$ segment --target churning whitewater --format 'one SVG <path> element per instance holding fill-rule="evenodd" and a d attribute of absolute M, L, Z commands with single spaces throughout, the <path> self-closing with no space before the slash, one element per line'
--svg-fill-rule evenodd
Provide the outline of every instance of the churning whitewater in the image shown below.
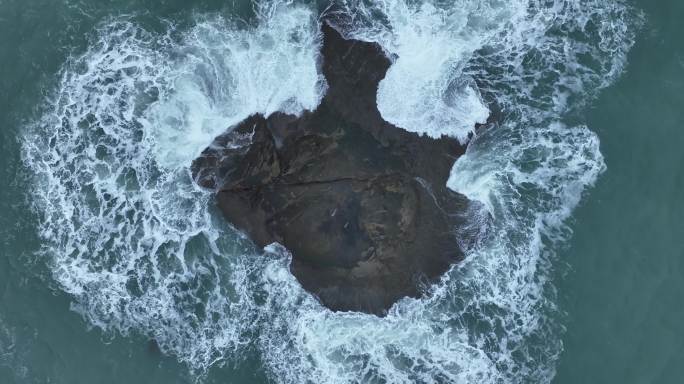
<path fill-rule="evenodd" d="M 165 32 L 144 30 L 133 15 L 109 19 L 93 32 L 89 48 L 64 64 L 57 85 L 34 123 L 27 127 L 23 142 L 23 161 L 35 175 L 34 207 L 41 216 L 42 258 L 49 264 L 55 284 L 73 297 L 73 307 L 93 325 L 115 334 L 142 334 L 155 339 L 163 351 L 177 357 L 201 378 L 210 367 L 240 360 L 249 351 L 257 351 L 272 381 L 282 383 L 415 383 L 501 383 L 550 382 L 562 344 L 562 320 L 550 279 L 555 249 L 571 232 L 564 222 L 605 167 L 596 135 L 582 124 L 582 110 L 601 88 L 608 86 L 621 74 L 641 16 L 626 4 L 611 0 L 483 0 L 429 1 L 389 0 L 374 2 L 347 0 L 327 4 L 287 1 L 254 3 L 254 18 L 247 21 L 212 15 L 198 15 L 194 26 L 184 29 L 167 22 Z M 452 268 L 424 299 L 402 299 L 384 319 L 360 313 L 332 313 L 302 289 L 288 270 L 289 254 L 276 244 L 261 251 L 224 222 L 209 193 L 193 183 L 189 169 L 192 160 L 222 132 L 253 113 L 298 113 L 316 108 L 327 87 L 318 67 L 319 24 L 323 15 L 349 37 L 379 43 L 394 62 L 378 90 L 378 108 L 386 120 L 406 129 L 436 137 L 446 134 L 465 142 L 495 106 L 500 122 L 474 135 L 467 153 L 457 161 L 447 186 L 481 203 L 474 213 L 487 227 L 462 264 Z"/>

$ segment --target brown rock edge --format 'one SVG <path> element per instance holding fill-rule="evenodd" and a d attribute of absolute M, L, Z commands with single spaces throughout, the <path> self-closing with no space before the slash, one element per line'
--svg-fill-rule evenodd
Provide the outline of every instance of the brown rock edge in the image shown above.
<path fill-rule="evenodd" d="M 291 271 L 304 288 L 319 298 L 331 310 L 358 311 L 382 315 L 399 299 L 406 296 L 418 297 L 426 286 L 447 271 L 451 264 L 464 258 L 454 231 L 465 224 L 464 214 L 469 203 L 465 197 L 446 188 L 446 183 L 455 160 L 464 153 L 465 147 L 452 138 L 433 139 L 400 129 L 382 119 L 376 104 L 377 86 L 391 64 L 378 44 L 346 39 L 324 22 L 321 64 L 329 89 L 318 108 L 299 117 L 277 114 L 268 117 L 253 115 L 214 141 L 193 164 L 193 176 L 200 185 L 217 191 L 218 205 L 228 220 L 261 247 L 278 241 L 292 253 Z"/>

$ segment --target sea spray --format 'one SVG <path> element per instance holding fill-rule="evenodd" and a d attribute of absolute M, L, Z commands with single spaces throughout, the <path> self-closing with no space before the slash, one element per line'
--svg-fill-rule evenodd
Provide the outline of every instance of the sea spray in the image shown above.
<path fill-rule="evenodd" d="M 59 286 L 75 298 L 74 306 L 90 323 L 105 330 L 143 333 L 155 338 L 163 350 L 174 353 L 200 372 L 249 342 L 243 339 L 252 323 L 251 304 L 240 305 L 252 294 L 241 281 L 243 268 L 234 258 L 252 250 L 210 212 L 210 194 L 197 186 L 190 178 L 189 161 L 231 124 L 255 112 L 269 113 L 280 109 L 294 114 L 317 105 L 324 87 L 315 63 L 318 41 L 316 20 L 309 8 L 291 7 L 268 13 L 265 6 L 261 10 L 270 17 L 252 28 L 238 29 L 232 21 L 213 16 L 200 19 L 196 26 L 174 38 L 172 33 L 156 34 L 140 27 L 132 16 L 106 21 L 98 29 L 87 51 L 65 64 L 57 90 L 48 101 L 43 117 L 29 129 L 24 140 L 24 161 L 36 175 L 35 206 L 42 216 L 40 233 L 45 242 L 41 253 L 46 257 Z M 273 70 L 284 70 L 292 65 L 287 75 Z"/>
<path fill-rule="evenodd" d="M 73 296 L 74 306 L 90 323 L 112 333 L 140 333 L 156 339 L 163 351 L 176 356 L 199 374 L 224 361 L 239 361 L 246 351 L 256 349 L 273 381 L 285 383 L 414 382 L 550 382 L 561 347 L 562 325 L 558 323 L 553 288 L 549 281 L 555 242 L 562 241 L 570 231 L 564 224 L 581 197 L 605 167 L 596 135 L 581 123 L 581 108 L 622 72 L 639 16 L 623 2 L 603 0 L 410 2 L 391 0 L 378 2 L 346 1 L 324 7 L 325 13 L 347 36 L 379 42 L 395 63 L 379 88 L 379 109 L 385 118 L 408 130 L 435 136 L 444 134 L 466 141 L 477 123 L 487 119 L 489 102 L 502 110 L 501 120 L 474 136 L 467 152 L 454 166 L 448 186 L 483 204 L 477 213 L 489 227 L 464 263 L 455 267 L 421 299 L 403 299 L 382 319 L 367 314 L 330 312 L 300 287 L 288 270 L 290 258 L 286 250 L 276 245 L 257 251 L 216 214 L 211 196 L 197 187 L 190 178 L 189 163 L 216 136 L 251 113 L 294 112 L 315 108 L 326 88 L 316 64 L 319 39 L 313 5 L 258 3 L 254 26 L 212 16 L 200 17 L 195 26 L 176 35 L 145 31 L 132 16 L 102 22 L 86 52 L 66 63 L 53 96 L 47 100 L 43 115 L 25 132 L 24 161 L 35 175 L 34 204 L 41 217 L 42 253 L 59 287 Z"/>
<path fill-rule="evenodd" d="M 310 9 L 291 6 L 285 11 L 276 12 L 277 7 L 264 7 L 260 8 L 260 23 L 256 28 L 240 29 L 232 22 L 220 19 L 203 21 L 186 33 L 181 42 L 166 48 L 176 59 L 167 64 L 161 76 L 168 85 L 161 96 L 141 118 L 145 131 L 156 142 L 154 149 L 160 164 L 169 167 L 186 167 L 221 133 L 254 113 L 268 115 L 277 111 L 297 115 L 303 111 L 315 109 L 324 93 L 326 86 L 323 76 L 318 73 L 316 59 L 320 42 L 316 20 Z"/>
<path fill-rule="evenodd" d="M 481 49 L 524 18 L 527 5 L 525 0 L 501 1 L 497 0 L 441 2 L 426 1 L 418 2 L 387 0 L 370 3 L 352 0 L 347 0 L 331 13 L 350 38 L 379 42 L 393 60 L 393 64 L 378 89 L 378 108 L 385 119 L 404 129 L 437 138 L 443 135 L 452 136 L 465 143 L 477 124 L 485 122 L 490 113 L 476 85 L 473 77 L 463 71 L 477 50 Z"/>

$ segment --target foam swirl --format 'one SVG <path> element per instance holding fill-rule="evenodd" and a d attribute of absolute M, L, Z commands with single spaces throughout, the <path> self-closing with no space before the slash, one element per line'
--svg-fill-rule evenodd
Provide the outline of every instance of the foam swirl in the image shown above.
<path fill-rule="evenodd" d="M 483 204 L 475 214 L 490 224 L 465 263 L 453 268 L 423 299 L 405 299 L 396 304 L 385 319 L 358 313 L 333 313 L 320 306 L 289 274 L 287 251 L 275 245 L 263 251 L 255 249 L 214 211 L 211 197 L 192 182 L 188 168 L 192 159 L 220 132 L 252 113 L 297 112 L 316 107 L 326 87 L 317 69 L 317 15 L 310 5 L 287 2 L 257 3 L 255 26 L 207 15 L 188 30 L 162 34 L 145 30 L 131 17 L 108 20 L 98 28 L 87 51 L 65 63 L 60 80 L 41 117 L 27 129 L 23 143 L 24 163 L 35 175 L 34 201 L 41 218 L 42 252 L 59 287 L 73 296 L 75 308 L 93 325 L 115 333 L 141 333 L 157 340 L 162 350 L 176 356 L 200 374 L 225 361 L 239 361 L 244 352 L 256 347 L 273 381 L 283 383 L 550 382 L 561 349 L 562 328 L 550 279 L 554 246 L 571 232 L 564 222 L 605 167 L 596 135 L 581 123 L 581 108 L 622 72 L 640 16 L 621 1 L 537 0 L 376 1 L 339 1 L 325 11 L 349 36 L 379 42 L 395 61 L 379 90 L 379 108 L 386 119 L 415 132 L 467 140 L 475 123 L 486 120 L 489 102 L 502 109 L 503 122 L 474 138 L 466 154 L 455 165 L 448 186 Z"/>

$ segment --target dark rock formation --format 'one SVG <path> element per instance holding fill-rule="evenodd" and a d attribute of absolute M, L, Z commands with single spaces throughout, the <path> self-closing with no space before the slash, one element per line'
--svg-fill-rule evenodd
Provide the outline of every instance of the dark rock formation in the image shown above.
<path fill-rule="evenodd" d="M 460 215 L 468 204 L 466 198 L 447 189 L 445 184 L 455 159 L 466 149 L 453 139 L 445 138 L 437 140 L 404 131 L 383 120 L 376 107 L 377 86 L 391 64 L 377 44 L 344 39 L 331 26 L 323 25 L 322 69 L 330 87 L 319 108 L 298 118 L 277 113 L 267 118 L 255 114 L 218 139 L 193 164 L 194 177 L 201 186 L 217 189 L 218 204 L 228 220 L 261 247 L 277 241 L 291 251 L 293 257 L 291 271 L 306 289 L 314 294 L 328 307 L 334 310 L 354 310 L 382 315 L 391 305 L 404 296 L 418 297 L 423 285 L 432 282 L 463 257 L 453 232 L 461 223 Z"/>

